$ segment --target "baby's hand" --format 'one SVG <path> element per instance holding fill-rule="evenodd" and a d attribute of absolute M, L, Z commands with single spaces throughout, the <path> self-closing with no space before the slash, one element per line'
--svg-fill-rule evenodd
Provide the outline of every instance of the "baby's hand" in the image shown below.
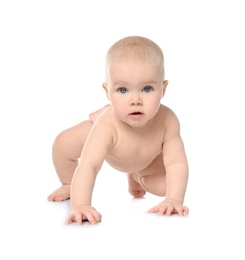
<path fill-rule="evenodd" d="M 97 212 L 95 208 L 94 208 L 89 205 L 81 205 L 72 210 L 71 214 L 68 217 L 66 221 L 66 224 L 69 224 L 73 222 L 78 222 L 76 223 L 82 225 L 83 220 L 87 220 L 91 223 L 89 224 L 96 224 L 101 221 L 101 214 Z"/>
<path fill-rule="evenodd" d="M 185 206 L 182 205 L 182 204 L 175 200 L 166 198 L 165 200 L 156 206 L 147 211 L 150 213 L 154 213 L 158 212 L 161 215 L 165 215 L 169 216 L 172 214 L 178 214 L 179 216 L 188 215 L 189 213 L 189 209 Z"/>

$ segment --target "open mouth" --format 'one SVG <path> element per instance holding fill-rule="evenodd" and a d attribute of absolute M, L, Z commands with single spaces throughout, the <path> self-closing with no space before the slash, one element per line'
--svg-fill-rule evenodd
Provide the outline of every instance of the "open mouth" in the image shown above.
<path fill-rule="evenodd" d="M 138 119 L 142 117 L 143 115 L 143 113 L 141 112 L 134 112 L 129 115 L 131 118 Z"/>
<path fill-rule="evenodd" d="M 139 112 L 135 112 L 131 113 L 131 115 L 141 115 L 143 113 Z"/>

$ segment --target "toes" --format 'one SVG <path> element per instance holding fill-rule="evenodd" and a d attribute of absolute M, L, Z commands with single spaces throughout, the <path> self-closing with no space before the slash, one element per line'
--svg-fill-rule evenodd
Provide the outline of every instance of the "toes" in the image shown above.
<path fill-rule="evenodd" d="M 136 198 L 140 198 L 144 196 L 146 193 L 144 190 L 140 190 L 136 191 L 132 191 L 130 192 L 131 194 L 132 195 Z"/>
<path fill-rule="evenodd" d="M 49 195 L 51 196 L 48 196 L 47 200 L 48 198 L 48 201 L 53 201 L 54 200 L 53 195 Z"/>
<path fill-rule="evenodd" d="M 70 199 L 69 198 L 69 196 L 63 195 L 58 195 L 52 194 L 47 198 L 49 202 L 50 201 L 53 201 L 58 202 L 62 201 Z"/>

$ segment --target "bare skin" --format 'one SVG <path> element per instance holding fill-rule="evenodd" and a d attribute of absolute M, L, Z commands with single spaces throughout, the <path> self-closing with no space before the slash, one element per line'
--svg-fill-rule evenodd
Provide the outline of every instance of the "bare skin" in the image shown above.
<path fill-rule="evenodd" d="M 71 181 L 76 168 L 83 149 L 83 147 L 87 138 L 92 125 L 91 121 L 83 121 L 83 122 L 60 133 L 55 140 L 53 147 L 53 162 L 57 173 L 59 178 L 62 185 L 48 196 L 48 201 L 54 201 L 58 202 L 70 199 L 70 191 Z M 137 173 L 127 173 L 128 183 L 128 189 L 130 194 L 136 198 L 140 198 L 144 196 L 146 192 L 140 183 Z M 63 170 L 66 169 L 66 171 Z"/>
<path fill-rule="evenodd" d="M 54 142 L 52 152 L 53 162 L 60 181 L 62 185 L 56 190 L 48 196 L 48 201 L 62 201 L 66 200 L 70 198 L 70 186 L 73 175 L 76 168 L 78 164 L 78 161 L 81 155 L 82 150 L 85 143 L 88 135 L 93 124 L 90 121 L 86 120 L 77 125 L 74 126 L 60 133 L 56 138 Z"/>
<path fill-rule="evenodd" d="M 136 198 L 142 198 L 146 193 L 146 192 L 139 182 L 139 178 L 137 174 L 135 173 L 129 173 L 127 174 L 128 182 L 128 190 L 131 195 Z"/>
<path fill-rule="evenodd" d="M 136 198 L 140 198 L 144 196 L 147 193 L 141 185 L 138 179 L 137 174 L 133 173 L 129 173 L 127 174 L 128 182 L 128 188 L 129 192 L 132 196 Z M 70 199 L 70 184 L 62 184 L 61 187 L 54 191 L 48 198 L 49 201 L 56 201 L 56 202 L 65 200 Z"/>
<path fill-rule="evenodd" d="M 161 104 L 161 100 L 165 93 L 168 82 L 164 78 L 163 58 L 160 49 L 153 43 L 143 38 L 131 37 L 125 39 L 125 43 L 132 40 L 133 44 L 129 48 L 123 43 L 108 53 L 106 80 L 102 85 L 110 104 L 93 122 L 85 121 L 61 133 L 56 139 L 53 146 L 53 160 L 55 168 L 62 185 L 59 189 L 54 191 L 47 199 L 51 201 L 61 201 L 70 198 L 71 211 L 65 223 L 76 222 L 81 225 L 85 218 L 93 225 L 101 221 L 101 215 L 92 205 L 92 195 L 96 177 L 105 160 L 113 168 L 126 173 L 128 178 L 128 189 L 131 195 L 137 198 L 144 196 L 146 192 L 165 198 L 157 205 L 151 208 L 149 212 L 164 215 L 177 214 L 181 216 L 188 214 L 189 209 L 183 205 L 188 177 L 188 165 L 183 142 L 180 133 L 179 119 L 171 109 Z M 141 48 L 134 48 L 138 44 Z"/>
<path fill-rule="evenodd" d="M 92 123 L 90 121 L 86 121 L 66 131 L 62 132 L 58 137 L 60 138 L 64 138 L 67 140 L 60 141 L 60 145 L 68 142 L 67 147 L 72 146 L 77 148 L 77 152 L 73 153 L 72 157 L 70 153 L 64 153 L 64 151 L 69 151 L 69 149 L 64 149 L 62 154 L 58 155 L 58 151 L 61 151 L 56 146 L 58 143 L 58 138 L 55 141 L 53 150 L 55 154 L 54 154 L 53 158 L 60 158 L 63 156 L 64 159 L 70 167 L 69 175 L 60 172 L 59 177 L 62 182 L 62 186 L 51 194 L 47 199 L 51 201 L 62 201 L 70 198 L 71 181 L 76 168 L 86 139 L 92 127 Z M 131 173 L 127 173 L 129 193 L 136 198 L 141 198 L 148 192 L 155 194 L 159 196 L 163 196 L 167 193 L 165 187 L 166 183 L 165 168 L 163 165 L 163 156 L 161 151 L 162 145 L 157 145 L 156 154 L 160 153 L 148 166 L 141 170 Z M 113 167 L 122 170 L 122 166 L 129 170 L 131 169 L 132 162 L 132 158 L 137 157 L 136 153 L 128 153 L 128 148 L 130 145 L 130 141 L 125 143 L 125 153 L 128 156 L 123 159 L 125 165 L 118 164 L 117 160 L 112 160 L 111 154 L 109 153 L 105 160 Z M 157 212 L 162 215 L 164 214 L 169 215 L 176 213 L 180 215 L 188 214 L 188 209 L 178 201 L 176 204 L 182 208 L 178 211 L 173 207 L 170 209 L 161 205 L 161 203 L 148 211 L 150 212 Z M 89 219 L 92 225 L 101 221 L 101 215 L 99 215 L 97 211 L 90 206 L 86 206 L 90 211 L 93 210 L 91 215 L 82 216 L 80 220 L 79 216 L 75 219 L 68 219 L 67 223 L 75 221 L 80 225 L 84 219 Z M 57 174 L 59 173 L 58 169 L 62 168 L 60 164 L 56 163 Z M 113 153 L 117 154 L 118 152 L 114 149 Z M 169 111 L 164 106 L 162 109 Z M 147 161 L 147 156 L 142 155 Z M 140 144 L 143 140 L 138 140 Z M 148 150 L 146 149 L 140 148 L 140 150 Z M 118 151 L 122 154 L 122 149 Z M 175 205 L 175 201 L 170 202 Z M 122 132 L 122 136 L 126 135 Z M 81 144 L 79 148 L 77 144 Z M 82 131 L 84 134 L 80 135 Z M 151 138 L 151 145 L 153 140 Z M 147 142 L 144 143 L 148 146 Z M 147 140 L 143 138 L 145 142 Z"/>

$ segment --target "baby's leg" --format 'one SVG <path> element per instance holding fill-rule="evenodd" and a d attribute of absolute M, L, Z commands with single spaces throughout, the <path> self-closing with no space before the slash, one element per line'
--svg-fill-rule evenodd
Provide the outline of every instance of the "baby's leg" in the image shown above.
<path fill-rule="evenodd" d="M 80 156 L 88 135 L 92 126 L 92 122 L 88 121 L 83 121 L 83 122 L 64 131 L 59 134 L 56 138 L 53 145 L 52 154 L 53 161 L 55 169 L 61 183 L 61 187 L 54 191 L 48 198 L 49 201 L 62 201 L 70 198 L 70 186 L 73 175 L 76 168 L 78 164 L 78 160 Z"/>
<path fill-rule="evenodd" d="M 130 194 L 136 198 L 140 198 L 144 196 L 146 192 L 142 186 L 138 175 L 135 173 L 129 173 L 127 174 L 128 180 L 128 189 Z"/>
<path fill-rule="evenodd" d="M 150 165 L 143 170 L 138 173 L 139 181 L 143 189 L 149 192 L 158 196 L 165 196 L 166 190 L 166 177 L 165 168 L 163 162 L 163 157 L 162 153 L 156 157 Z"/>

